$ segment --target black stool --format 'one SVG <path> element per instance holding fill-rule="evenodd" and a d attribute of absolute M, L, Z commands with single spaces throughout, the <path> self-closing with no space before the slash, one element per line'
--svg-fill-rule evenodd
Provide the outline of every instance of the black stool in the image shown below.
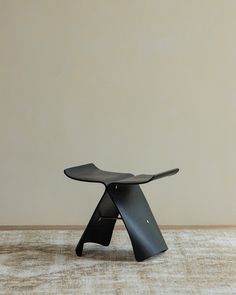
<path fill-rule="evenodd" d="M 122 219 L 128 232 L 132 245 L 135 257 L 137 261 L 142 261 L 154 255 L 167 250 L 167 246 L 139 184 L 143 184 L 163 177 L 173 175 L 177 173 L 180 169 L 175 169 L 153 175 L 148 175 L 144 174 L 135 176 L 129 173 L 119 173 L 104 171 L 97 168 L 93 163 L 66 169 L 63 171 L 67 176 L 73 179 L 88 182 L 95 182 L 105 184 L 105 191 L 94 212 L 76 248 L 76 252 L 78 256 L 82 256 L 83 246 L 85 242 L 92 242 L 108 246 L 111 240 L 113 230 L 117 219 Z"/>

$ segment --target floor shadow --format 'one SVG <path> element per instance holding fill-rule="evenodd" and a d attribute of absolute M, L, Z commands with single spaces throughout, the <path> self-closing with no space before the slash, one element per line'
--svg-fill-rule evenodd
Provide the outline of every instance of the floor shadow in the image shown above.
<path fill-rule="evenodd" d="M 120 261 L 125 262 L 123 261 L 131 262 L 135 262 L 134 254 L 132 250 L 121 250 L 123 249 L 117 250 L 106 248 L 102 248 L 104 249 L 84 249 L 82 258 L 85 259 L 90 259 L 106 261 Z"/>
<path fill-rule="evenodd" d="M 16 244 L 0 245 L 0 254 L 11 255 L 15 255 L 19 256 L 23 260 L 30 259 L 33 254 L 35 258 L 38 257 L 39 259 L 46 255 L 50 257 L 60 255 L 64 256 L 68 259 L 90 259 L 108 261 L 125 261 L 129 262 L 131 261 L 135 261 L 134 255 L 132 249 L 128 250 L 124 250 L 120 249 L 118 250 L 110 249 L 109 247 L 105 247 L 97 245 L 95 249 L 90 248 L 90 249 L 86 248 L 85 244 L 82 257 L 78 257 L 75 252 L 75 245 L 56 244 L 40 243 L 39 244 L 33 243 L 19 243 L 21 244 Z M 99 246 L 102 249 L 98 249 Z"/>
<path fill-rule="evenodd" d="M 39 244 L 33 243 L 19 243 L 21 244 L 16 244 L 0 245 L 0 254 L 15 254 L 24 252 L 26 257 L 27 256 L 27 252 L 39 252 L 38 256 L 40 253 L 45 254 L 57 255 L 63 254 L 61 255 L 71 256 L 69 257 L 75 256 L 75 247 L 71 245 L 60 244 L 54 245 L 56 244 L 40 243 Z"/>

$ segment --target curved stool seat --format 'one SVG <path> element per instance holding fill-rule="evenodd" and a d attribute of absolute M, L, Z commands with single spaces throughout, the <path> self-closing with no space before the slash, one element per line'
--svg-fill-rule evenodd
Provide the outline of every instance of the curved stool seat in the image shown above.
<path fill-rule="evenodd" d="M 78 256 L 82 256 L 83 247 L 84 243 L 89 242 L 98 243 L 105 246 L 109 246 L 115 224 L 117 219 L 122 219 L 125 225 L 131 240 L 136 260 L 141 261 L 168 249 L 163 237 L 153 215 L 144 195 L 139 185 L 164 177 L 176 174 L 180 169 L 174 169 L 154 175 L 143 174 L 135 176 L 130 173 L 121 173 L 105 171 L 99 169 L 92 163 L 65 169 L 64 172 L 67 176 L 75 180 L 101 183 L 105 185 L 105 191 L 92 216 L 76 248 L 76 252 Z"/>
<path fill-rule="evenodd" d="M 124 179 L 124 178 L 132 176 L 132 174 L 126 173 L 122 173 L 110 172 L 101 170 L 94 165 L 93 163 L 89 163 L 89 164 L 79 166 L 66 169 L 64 171 L 67 176 L 73 179 L 82 181 L 103 183 L 104 185 L 108 185 L 114 181 L 118 181 L 120 179 Z"/>

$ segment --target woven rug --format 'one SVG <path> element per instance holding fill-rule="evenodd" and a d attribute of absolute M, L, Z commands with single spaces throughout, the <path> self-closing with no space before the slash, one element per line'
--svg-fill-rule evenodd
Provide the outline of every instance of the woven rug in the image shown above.
<path fill-rule="evenodd" d="M 110 247 L 105 247 L 89 243 L 85 244 L 84 256 L 80 258 L 75 255 L 74 248 L 82 232 L 77 230 L 48 230 L 0 231 L 0 294 L 105 294 L 109 295 L 116 294 L 132 295 L 137 294 L 166 294 L 202 294 L 206 295 L 231 294 L 236 294 L 236 229 L 217 229 L 212 230 L 163 230 L 163 235 L 169 247 L 168 251 L 142 262 L 135 262 L 132 249 L 126 230 L 115 230 Z"/>

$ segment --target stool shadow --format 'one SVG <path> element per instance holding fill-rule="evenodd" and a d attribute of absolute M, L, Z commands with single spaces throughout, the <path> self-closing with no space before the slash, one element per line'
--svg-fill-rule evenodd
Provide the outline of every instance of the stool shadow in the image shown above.
<path fill-rule="evenodd" d="M 100 246 L 95 246 L 96 248 L 84 248 L 82 257 L 78 257 L 75 252 L 75 247 L 71 245 L 67 244 L 61 244 L 57 245 L 48 243 L 37 243 L 25 243 L 4 245 L 0 245 L 0 253 L 7 255 L 12 258 L 17 257 L 18 261 L 31 260 L 31 259 L 40 261 L 41 260 L 45 261 L 47 256 L 50 260 L 54 256 L 60 255 L 65 257 L 69 260 L 82 259 L 88 259 L 104 261 L 119 261 L 136 262 L 132 249 L 123 250 L 121 249 L 117 250 L 106 247 L 101 246 L 101 249 L 98 248 Z"/>
<path fill-rule="evenodd" d="M 83 254 L 81 258 L 87 259 L 91 259 L 105 261 L 109 261 L 136 262 L 133 251 L 129 249 L 127 250 L 121 250 L 123 249 L 117 250 L 111 249 L 105 248 L 107 249 L 84 249 Z"/>

